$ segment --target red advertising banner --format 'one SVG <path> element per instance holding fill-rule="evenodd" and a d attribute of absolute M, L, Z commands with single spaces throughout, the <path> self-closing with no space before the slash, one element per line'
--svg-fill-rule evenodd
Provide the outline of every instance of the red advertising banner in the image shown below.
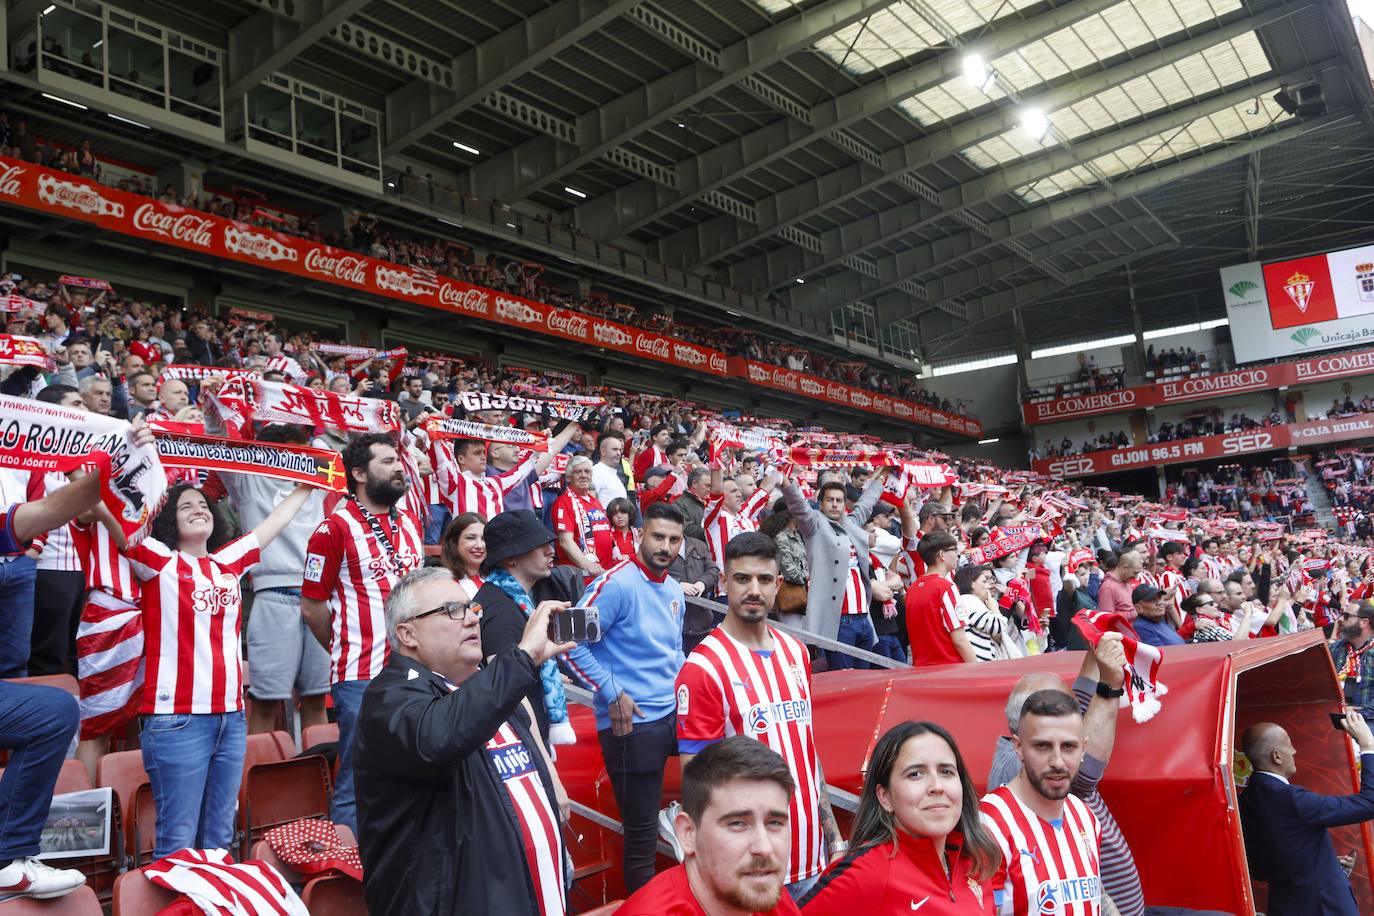
<path fill-rule="evenodd" d="M 1309 445 L 1348 441 L 1374 437 L 1374 413 L 1363 413 L 1340 418 L 1322 419 L 1289 425 L 1289 429 L 1293 445 L 1301 447 Z"/>
<path fill-rule="evenodd" d="M 1133 387 L 1115 391 L 1094 393 L 1037 402 L 1023 403 L 1023 416 L 1029 426 L 1095 415 L 1123 412 L 1150 407 L 1223 397 L 1254 391 L 1261 391 L 1357 375 L 1374 374 L 1374 350 L 1363 350 L 1304 360 L 1238 369 L 1227 372 Z"/>
<path fill-rule="evenodd" d="M 1241 433 L 1204 437 L 1092 452 L 1066 457 L 1034 460 L 1033 467 L 1035 471 L 1063 478 L 1075 478 L 1152 467 L 1163 464 L 1172 464 L 1224 458 L 1286 448 L 1293 443 L 1289 426 L 1275 426 Z"/>
<path fill-rule="evenodd" d="M 0 157 L 0 202 L 97 224 L 114 232 L 408 302 L 636 356 L 712 375 L 744 378 L 778 390 L 975 437 L 981 434 L 981 424 L 971 419 L 774 366 L 728 358 L 718 350 L 611 321 L 377 259 L 104 186 L 79 177 Z M 754 378 L 764 373 L 770 381 Z"/>
<path fill-rule="evenodd" d="M 730 374 L 761 386 L 837 405 L 846 406 L 939 429 L 974 436 L 981 436 L 982 424 L 973 419 L 888 395 L 883 395 L 798 371 L 732 356 L 729 360 Z"/>

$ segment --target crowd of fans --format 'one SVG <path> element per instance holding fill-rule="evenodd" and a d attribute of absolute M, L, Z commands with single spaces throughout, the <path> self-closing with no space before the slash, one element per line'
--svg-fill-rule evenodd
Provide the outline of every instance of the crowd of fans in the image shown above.
<path fill-rule="evenodd" d="M 827 356 L 751 330 L 683 321 L 666 311 L 616 302 L 606 293 L 570 291 L 544 279 L 545 264 L 514 259 L 477 257 L 473 249 L 452 240 L 420 237 L 386 228 L 371 214 L 359 211 L 339 231 L 326 230 L 315 217 L 274 208 L 260 192 L 239 186 L 224 194 L 206 189 L 193 195 L 168 184 L 159 192 L 147 174 L 125 168 L 105 169 L 87 139 L 77 148 L 35 139 L 22 119 L 10 127 L 7 113 L 0 112 L 0 154 L 75 173 L 96 180 L 107 180 L 120 189 L 161 199 L 164 203 L 196 208 L 219 216 L 327 244 L 565 308 L 622 322 L 713 348 L 725 353 L 802 371 L 845 384 L 903 398 L 952 413 L 962 413 L 962 407 L 921 387 L 914 373 L 900 373 L 859 360 Z"/>
<path fill-rule="evenodd" d="M 1121 430 L 1098 433 L 1092 440 L 1086 440 L 1076 445 L 1067 434 L 1057 444 L 1051 439 L 1046 438 L 1041 448 L 1031 450 L 1028 457 L 1033 461 L 1039 459 L 1069 456 L 1102 450 L 1129 447 L 1132 443 L 1129 434 Z"/>
<path fill-rule="evenodd" d="M 1172 422 L 1160 422 L 1158 429 L 1147 436 L 1147 442 L 1154 443 L 1239 432 L 1282 425 L 1285 421 L 1277 409 L 1257 420 L 1243 413 L 1232 413 L 1228 420 L 1221 408 L 1214 408 L 1210 410 Z"/>

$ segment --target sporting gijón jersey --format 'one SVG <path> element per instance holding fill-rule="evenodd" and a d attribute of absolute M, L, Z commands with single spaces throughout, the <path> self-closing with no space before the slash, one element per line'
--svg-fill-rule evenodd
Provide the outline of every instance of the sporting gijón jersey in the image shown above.
<path fill-rule="evenodd" d="M 1098 916 L 1101 911 L 1101 887 L 1099 858 L 1100 824 L 1085 803 L 1071 794 L 1065 799 L 1062 819 L 1054 823 L 1043 820 L 1018 800 L 1008 785 L 982 797 L 981 816 L 1001 849 L 1004 863 L 992 883 L 998 897 L 998 912 L 1007 916 Z"/>
<path fill-rule="evenodd" d="M 215 714 L 242 710 L 242 675 L 239 648 L 242 604 L 239 578 L 259 561 L 258 535 L 250 532 L 202 558 L 173 549 L 151 537 L 125 550 L 133 570 L 144 583 L 141 594 L 146 664 L 141 714 Z"/>
<path fill-rule="evenodd" d="M 819 793 L 822 788 L 812 722 L 809 656 L 804 646 L 792 637 L 770 627 L 774 648 L 767 656 L 750 650 L 717 626 L 689 655 L 676 681 L 678 739 L 681 753 L 696 753 L 713 742 L 741 734 L 756 738 L 787 760 L 796 785 L 788 810 L 792 836 L 788 884 L 809 878 L 824 870 L 826 859 L 819 816 Z"/>
<path fill-rule="evenodd" d="M 543 916 L 562 916 L 566 911 L 564 884 L 564 860 L 558 815 L 547 793 L 534 756 L 536 748 L 526 746 L 509 723 L 503 723 L 484 749 L 490 763 L 509 794 L 520 826 L 529 871 Z"/>
<path fill-rule="evenodd" d="M 323 520 L 309 539 L 301 592 L 304 598 L 327 602 L 332 613 L 331 659 L 332 683 L 354 680 L 370 680 L 384 667 L 387 657 L 384 603 L 396 581 L 423 562 L 423 541 L 417 521 L 406 511 L 375 517 L 384 537 L 379 539 L 360 506 L 352 498 L 341 501 L 333 513 Z"/>

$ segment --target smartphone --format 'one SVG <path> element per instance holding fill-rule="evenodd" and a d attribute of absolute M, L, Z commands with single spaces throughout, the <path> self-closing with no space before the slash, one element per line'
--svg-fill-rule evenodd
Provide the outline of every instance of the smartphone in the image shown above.
<path fill-rule="evenodd" d="M 1345 731 L 1345 714 L 1333 712 L 1329 714 L 1334 728 L 1339 731 Z"/>
<path fill-rule="evenodd" d="M 552 615 L 549 626 L 550 639 L 557 643 L 574 642 L 578 643 L 597 642 L 601 639 L 601 629 L 599 621 L 599 611 L 595 606 L 588 607 L 574 607 Z"/>

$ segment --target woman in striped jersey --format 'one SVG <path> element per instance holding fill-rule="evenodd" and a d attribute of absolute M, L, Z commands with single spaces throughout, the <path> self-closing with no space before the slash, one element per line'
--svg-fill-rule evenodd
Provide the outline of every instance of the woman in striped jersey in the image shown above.
<path fill-rule="evenodd" d="M 995 913 L 991 878 L 998 871 L 1002 857 L 992 836 L 980 819 L 978 794 L 952 735 L 935 723 L 907 721 L 896 726 L 878 740 L 866 778 L 848 855 L 831 867 L 801 904 L 804 914 L 849 914 L 947 916 Z"/>

